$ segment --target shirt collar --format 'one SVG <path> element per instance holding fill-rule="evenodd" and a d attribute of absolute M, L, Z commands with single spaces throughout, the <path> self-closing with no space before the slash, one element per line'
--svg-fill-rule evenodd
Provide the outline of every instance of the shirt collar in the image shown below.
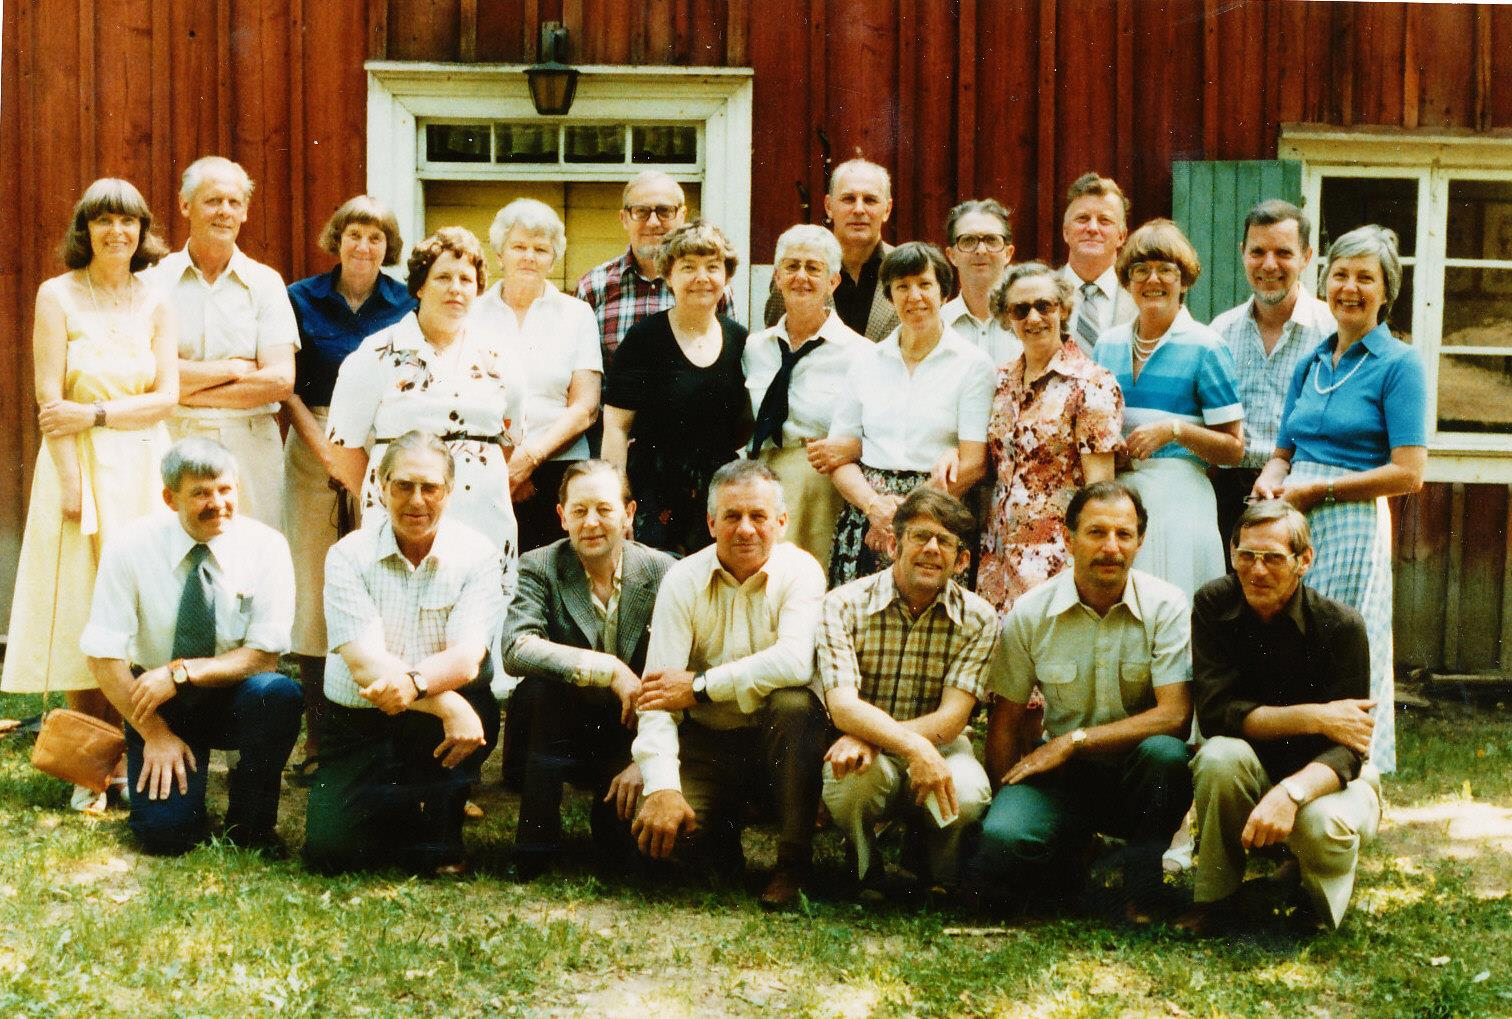
<path fill-rule="evenodd" d="M 1047 608 L 1047 614 L 1058 616 L 1083 603 L 1075 584 L 1073 567 L 1068 566 L 1050 582 L 1058 585 L 1051 594 Z M 1137 589 L 1139 572 L 1130 568 L 1122 596 L 1115 606 L 1121 604 L 1127 607 L 1130 613 L 1138 620 L 1143 621 Z"/>
<path fill-rule="evenodd" d="M 1047 364 L 1047 372 L 1054 372 L 1069 378 L 1090 378 L 1100 369 L 1081 349 L 1074 339 L 1066 338 Z"/>
<path fill-rule="evenodd" d="M 1388 351 L 1393 339 L 1388 326 L 1384 321 L 1365 334 L 1360 342 L 1368 352 L 1377 356 L 1384 356 Z"/>
<path fill-rule="evenodd" d="M 946 586 L 926 608 L 916 615 L 912 613 L 896 585 L 893 568 L 888 568 L 875 576 L 871 590 L 863 609 L 869 615 L 876 615 L 885 611 L 894 604 L 898 605 L 908 618 L 915 621 L 922 619 L 937 607 L 941 608 L 956 627 L 964 627 L 964 599 L 959 586 L 953 579 L 947 580 Z"/>
<path fill-rule="evenodd" d="M 471 555 L 465 541 L 459 541 L 455 528 L 450 526 L 450 522 L 443 514 L 430 550 L 418 565 L 412 565 L 399 548 L 393 529 L 391 521 L 385 518 L 380 521 L 375 539 L 375 559 L 382 562 L 396 557 L 410 572 L 416 572 L 431 563 L 438 567 Z"/>
<path fill-rule="evenodd" d="M 960 353 L 963 349 L 975 351 L 976 347 L 958 335 L 952 327 L 942 319 L 942 333 L 939 341 L 921 361 L 921 364 L 939 355 Z M 902 364 L 901 346 L 901 326 L 897 326 L 878 344 L 883 354 Z"/>
<path fill-rule="evenodd" d="M 842 341 L 849 330 L 836 312 L 832 309 L 814 336 L 807 343 L 816 338 L 834 344 Z M 790 336 L 787 330 L 787 316 L 785 312 L 771 328 L 772 337 L 784 347 L 789 349 Z"/>
<path fill-rule="evenodd" d="M 171 561 L 175 568 L 183 561 L 197 541 L 183 527 L 176 514 L 171 514 L 172 525 L 169 529 L 168 545 Z M 236 541 L 235 533 L 239 528 L 239 520 L 234 516 L 221 533 L 206 543 L 215 562 L 223 571 L 227 566 L 227 556 Z"/>
<path fill-rule="evenodd" d="M 1236 621 L 1244 614 L 1258 620 L 1258 615 L 1250 607 L 1237 576 L 1229 573 L 1225 578 L 1224 603 L 1216 615 L 1218 619 L 1229 622 Z M 1283 609 L 1283 614 L 1293 622 L 1300 634 L 1306 635 L 1308 629 L 1304 604 L 1305 585 L 1299 582 L 1291 597 Z"/>
<path fill-rule="evenodd" d="M 963 317 L 969 318 L 974 325 L 980 328 L 989 328 L 994 321 L 991 315 L 981 321 L 972 315 L 962 295 L 958 294 L 944 305 L 941 310 L 941 316 L 948 325 L 953 325 Z"/>
<path fill-rule="evenodd" d="M 232 255 L 223 271 L 217 279 L 233 275 L 243 286 L 250 286 L 247 268 L 254 263 L 238 246 L 234 246 Z M 203 275 L 189 254 L 187 241 L 184 247 L 163 259 L 171 266 L 178 264 L 178 272 L 172 277 L 176 283 L 186 273 L 191 271 L 203 281 Z"/>
<path fill-rule="evenodd" d="M 707 573 L 702 587 L 711 587 L 716 581 L 738 588 L 754 586 L 759 579 L 763 586 L 770 577 L 769 570 L 783 543 L 779 542 L 773 546 L 772 552 L 765 563 L 743 582 L 738 581 L 722 564 L 718 557 L 716 545 L 711 544 L 697 554 L 706 554 L 707 558 L 700 566 L 700 572 L 706 569 Z"/>
<path fill-rule="evenodd" d="M 636 260 L 633 247 L 628 245 L 620 260 L 622 275 L 631 275 L 649 284 L 662 283 L 662 277 L 648 278 L 640 271 L 638 261 Z"/>
<path fill-rule="evenodd" d="M 1103 293 L 1104 297 L 1111 301 L 1115 299 L 1120 286 L 1115 268 L 1111 266 L 1091 282 Z M 1064 267 L 1064 272 L 1067 279 L 1076 291 L 1080 291 L 1087 281 L 1083 281 L 1068 263 Z"/>

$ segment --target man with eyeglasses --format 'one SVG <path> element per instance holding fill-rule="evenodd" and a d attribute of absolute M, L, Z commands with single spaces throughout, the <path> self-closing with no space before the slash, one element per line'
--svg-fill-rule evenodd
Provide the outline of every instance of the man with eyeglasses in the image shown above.
<path fill-rule="evenodd" d="M 672 291 L 657 269 L 657 252 L 664 237 L 685 224 L 686 212 L 685 196 L 681 186 L 673 177 L 658 171 L 646 171 L 632 178 L 623 188 L 619 218 L 630 242 L 625 253 L 589 270 L 579 281 L 575 296 L 591 305 L 599 322 L 605 374 L 610 368 L 614 352 L 632 325 L 644 318 L 670 308 L 675 303 Z M 727 313 L 730 303 L 728 291 L 717 308 L 720 314 Z M 591 441 L 597 451 L 597 428 Z"/>
<path fill-rule="evenodd" d="M 1005 620 L 990 683 L 994 695 L 984 755 L 987 773 L 999 787 L 984 819 L 978 847 L 963 876 L 969 894 L 980 904 L 1015 909 L 1034 901 L 1072 899 L 1083 882 L 1093 837 L 1100 833 L 1128 840 L 1121 856 L 1128 919 L 1144 922 L 1162 886 L 1160 857 L 1192 803 L 1186 739 L 1191 723 L 1189 622 L 1186 596 L 1174 585 L 1132 567 L 1149 519 L 1137 492 L 1117 481 L 1102 481 L 1079 488 L 1066 509 L 1065 524 L 1073 566 L 1020 597 Z M 1044 695 L 1044 742 L 1027 746 L 1023 717 L 1036 686 Z"/>
<path fill-rule="evenodd" d="M 824 199 L 824 208 L 834 236 L 842 249 L 841 276 L 832 298 L 834 308 L 846 326 L 876 343 L 887 338 L 899 324 L 897 312 L 879 278 L 881 261 L 893 247 L 882 240 L 882 230 L 893 210 L 890 175 L 884 167 L 859 157 L 839 164 L 832 171 L 829 190 Z M 773 326 L 784 313 L 783 297 L 774 286 L 766 305 L 764 319 L 766 326 Z"/>
<path fill-rule="evenodd" d="M 1132 296 L 1120 286 L 1114 267 L 1119 251 L 1128 235 L 1127 222 L 1131 203 L 1114 180 L 1090 171 L 1078 178 L 1068 189 L 1067 204 L 1063 219 L 1063 237 L 1068 247 L 1068 259 L 1061 271 L 1075 291 L 1071 335 L 1090 357 L 1099 334 L 1111 328 L 1133 320 L 1138 314 Z"/>
<path fill-rule="evenodd" d="M 838 587 L 824 597 L 817 646 L 818 674 L 832 720 L 841 734 L 825 755 L 823 798 L 836 824 L 849 840 L 862 892 L 877 891 L 885 870 L 876 843 L 875 826 L 893 817 L 907 820 L 925 848 L 921 878 L 927 886 L 955 886 L 960 839 L 988 807 L 991 787 L 964 728 L 985 692 L 998 626 L 993 607 L 952 579 L 968 564 L 976 525 L 971 511 L 949 494 L 921 486 L 908 495 L 893 516 L 892 568 Z"/>
<path fill-rule="evenodd" d="M 961 291 L 941 308 L 941 315 L 947 325 L 964 339 L 984 350 L 998 367 L 1013 361 L 1024 351 L 1022 345 L 1012 331 L 1003 327 L 991 313 L 989 305 L 990 293 L 1013 258 L 1011 215 L 1003 205 L 991 198 L 965 201 L 954 207 L 947 216 L 946 232 L 949 243 L 945 253 L 958 276 Z"/>
<path fill-rule="evenodd" d="M 1193 911 L 1179 923 L 1201 933 L 1232 923 L 1244 914 L 1239 895 L 1249 851 L 1288 848 L 1294 859 L 1280 873 L 1297 882 L 1317 920 L 1337 928 L 1351 899 L 1360 844 L 1375 836 L 1380 816 L 1379 777 L 1366 759 L 1373 730 L 1367 633 L 1361 616 L 1345 604 L 1323 597 L 1301 583 L 1314 558 L 1307 518 L 1282 500 L 1251 504 L 1239 518 L 1230 541 L 1235 574 L 1209 582 L 1195 594 L 1193 613 L 1193 669 L 1198 718 L 1207 739 L 1192 763 L 1199 834 Z"/>

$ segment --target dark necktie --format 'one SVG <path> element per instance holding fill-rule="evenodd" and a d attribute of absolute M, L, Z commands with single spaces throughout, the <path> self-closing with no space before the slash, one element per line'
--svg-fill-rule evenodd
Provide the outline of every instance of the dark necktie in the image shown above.
<path fill-rule="evenodd" d="M 749 453 L 753 458 L 758 455 L 765 441 L 769 438 L 780 448 L 782 444 L 782 430 L 789 413 L 789 387 L 793 372 L 799 360 L 818 349 L 824 341 L 821 337 L 815 337 L 794 352 L 781 338 L 773 338 L 779 349 L 781 363 L 764 395 L 756 416 L 755 428 Z"/>
<path fill-rule="evenodd" d="M 171 657 L 175 659 L 214 657 L 216 645 L 214 592 L 207 566 L 208 546 L 199 542 L 191 548 L 187 556 L 189 569 L 179 603 Z"/>

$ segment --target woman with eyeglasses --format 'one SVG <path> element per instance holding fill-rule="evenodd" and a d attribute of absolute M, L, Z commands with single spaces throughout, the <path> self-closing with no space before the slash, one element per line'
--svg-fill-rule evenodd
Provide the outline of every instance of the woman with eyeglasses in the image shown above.
<path fill-rule="evenodd" d="M 1183 301 L 1202 270 L 1196 251 L 1174 222 L 1157 218 L 1136 229 L 1121 251 L 1115 267 L 1121 284 L 1130 291 L 1139 312 L 1135 320 L 1103 333 L 1093 352 L 1094 362 L 1112 372 L 1123 394 L 1126 461 L 1118 478 L 1138 491 L 1149 513 L 1149 525 L 1134 565 L 1180 587 L 1189 599 L 1200 585 L 1225 574 L 1224 544 L 1218 533 L 1216 499 L 1205 472 L 1207 464 L 1237 465 L 1242 455 L 1242 404 L 1238 396 L 1232 355 L 1220 336 L 1193 318 Z"/>
<path fill-rule="evenodd" d="M 1339 329 L 1300 362 L 1285 401 L 1275 453 L 1255 483 L 1255 496 L 1283 499 L 1307 514 L 1317 555 L 1307 575 L 1308 587 L 1359 610 L 1366 623 L 1370 657 L 1370 694 L 1376 705 L 1370 759 L 1382 773 L 1395 770 L 1392 615 L 1391 524 L 1386 498 L 1420 491 L 1426 466 L 1428 429 L 1426 373 L 1418 353 L 1392 335 L 1386 320 L 1401 287 L 1402 269 L 1394 232 L 1369 224 L 1340 236 L 1329 248 L 1324 274 L 1327 303 Z"/>
<path fill-rule="evenodd" d="M 976 591 L 1005 616 L 1022 594 L 1059 573 L 1070 560 L 1063 525 L 1066 508 L 1078 487 L 1113 478 L 1115 454 L 1122 449 L 1123 398 L 1111 373 L 1093 363 L 1069 335 L 1074 293 L 1066 278 L 1041 262 L 1010 265 L 991 294 L 990 307 L 998 323 L 1022 344 L 1023 353 L 997 370 L 997 387 L 987 428 L 987 451 L 993 488 L 983 533 Z"/>

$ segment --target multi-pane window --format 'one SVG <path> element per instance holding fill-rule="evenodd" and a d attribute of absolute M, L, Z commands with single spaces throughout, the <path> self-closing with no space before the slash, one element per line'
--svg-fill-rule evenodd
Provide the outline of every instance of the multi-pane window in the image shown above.
<path fill-rule="evenodd" d="M 689 124 L 551 122 L 537 119 L 517 122 L 429 122 L 423 126 L 422 168 L 444 169 L 449 167 L 476 169 L 481 165 L 514 168 L 624 168 L 669 167 L 681 172 L 697 168 L 702 162 L 699 125 Z"/>

